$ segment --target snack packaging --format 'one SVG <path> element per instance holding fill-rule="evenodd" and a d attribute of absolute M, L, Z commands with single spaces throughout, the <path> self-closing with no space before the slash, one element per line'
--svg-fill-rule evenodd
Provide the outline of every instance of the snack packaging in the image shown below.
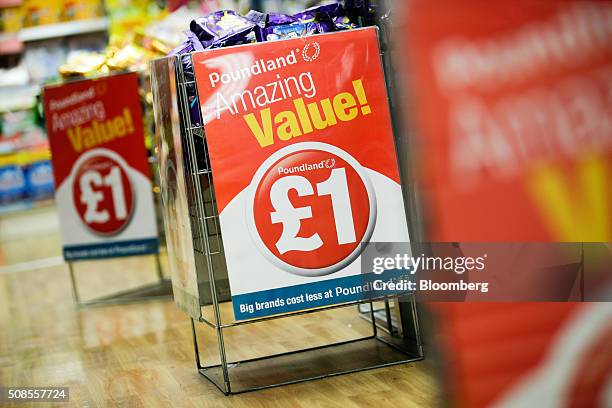
<path fill-rule="evenodd" d="M 210 46 L 214 41 L 241 33 L 245 33 L 253 29 L 254 24 L 245 18 L 233 11 L 229 10 L 221 10 L 193 20 L 190 25 L 190 29 L 200 41 L 204 47 Z"/>
<path fill-rule="evenodd" d="M 303 37 L 310 35 L 334 31 L 336 30 L 336 28 L 332 21 L 318 23 L 320 22 L 309 21 L 311 22 L 300 22 L 283 25 L 279 25 L 267 27 L 264 31 L 264 39 L 267 41 L 273 41 L 283 39 Z"/>
<path fill-rule="evenodd" d="M 95 52 L 81 51 L 73 54 L 66 63 L 61 65 L 58 69 L 61 76 L 65 78 L 89 76 L 97 74 L 99 72 L 103 72 L 108 71 L 105 66 L 106 59 L 105 55 Z"/>
<path fill-rule="evenodd" d="M 330 20 L 342 14 L 344 10 L 341 4 L 335 3 L 325 5 L 312 7 L 294 15 L 294 18 L 296 18 L 300 21 L 309 21 L 313 19 L 320 19 L 324 17 Z"/>
<path fill-rule="evenodd" d="M 359 27 L 359 25 L 351 21 L 351 20 L 348 16 L 344 15 L 340 15 L 333 18 L 333 21 L 335 25 L 338 30 L 347 30 L 354 29 Z"/>

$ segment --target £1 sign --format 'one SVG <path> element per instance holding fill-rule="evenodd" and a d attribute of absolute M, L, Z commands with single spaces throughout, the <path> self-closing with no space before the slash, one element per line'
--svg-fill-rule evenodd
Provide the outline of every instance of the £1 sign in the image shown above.
<path fill-rule="evenodd" d="M 265 161 L 256 173 L 251 184 L 247 210 L 251 234 L 261 252 L 272 262 L 285 271 L 301 276 L 315 276 L 331 274 L 349 264 L 359 255 L 361 243 L 369 239 L 373 230 L 376 212 L 376 202 L 371 184 L 361 165 L 346 152 L 334 146 L 322 143 L 307 142 L 295 144 L 280 150 Z"/>
<path fill-rule="evenodd" d="M 205 122 L 206 140 L 214 182 L 214 207 L 217 211 L 235 318 L 242 320 L 362 300 L 365 294 L 350 288 L 363 287 L 364 269 L 358 259 L 368 243 L 407 242 L 409 238 L 387 95 L 376 28 L 371 27 L 323 34 L 310 38 L 287 39 L 192 53 L 200 104 L 205 112 L 212 111 Z M 214 78 L 226 78 L 221 85 Z"/>
<path fill-rule="evenodd" d="M 158 247 L 156 215 L 153 199 L 150 168 L 146 146 L 140 96 L 139 76 L 135 73 L 126 73 L 45 86 L 43 90 L 43 102 L 50 147 L 55 185 L 55 193 L 64 258 L 69 261 L 113 258 L 157 253 Z"/>
<path fill-rule="evenodd" d="M 92 149 L 86 158 L 79 163 L 73 183 L 73 196 L 74 204 L 83 223 L 94 233 L 109 235 L 115 234 L 121 231 L 129 221 L 133 211 L 134 193 L 128 175 L 126 166 L 121 158 L 103 149 Z"/>

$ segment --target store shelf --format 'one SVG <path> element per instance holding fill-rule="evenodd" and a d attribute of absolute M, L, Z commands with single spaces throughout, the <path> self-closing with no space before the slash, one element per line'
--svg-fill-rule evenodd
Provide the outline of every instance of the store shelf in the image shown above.
<path fill-rule="evenodd" d="M 62 23 L 37 26 L 22 29 L 19 34 L 19 39 L 24 42 L 28 42 L 63 37 L 83 34 L 99 32 L 107 30 L 109 24 L 107 18 L 97 18 L 99 19 L 80 20 Z"/>

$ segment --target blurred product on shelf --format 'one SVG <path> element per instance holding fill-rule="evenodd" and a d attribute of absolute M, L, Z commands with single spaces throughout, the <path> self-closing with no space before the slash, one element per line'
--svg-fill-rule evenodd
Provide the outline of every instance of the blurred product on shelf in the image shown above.
<path fill-rule="evenodd" d="M 108 56 L 106 62 L 106 64 L 110 70 L 127 70 L 142 71 L 146 70 L 148 61 L 154 58 L 159 54 L 140 46 L 132 44 L 128 44 L 123 47 L 114 49 L 112 47 L 107 50 Z"/>
<path fill-rule="evenodd" d="M 131 36 L 136 32 L 142 32 L 149 25 L 161 19 L 167 15 L 167 11 L 159 7 L 156 2 L 145 0 L 107 0 L 105 3 L 110 21 L 109 36 L 109 44 L 121 44 L 131 40 Z"/>
<path fill-rule="evenodd" d="M 24 0 L 23 4 L 24 14 L 24 19 L 23 21 L 24 27 L 52 24 L 61 22 L 62 2 L 47 0 Z"/>
<path fill-rule="evenodd" d="M 0 205 L 10 203 L 22 198 L 25 192 L 26 186 L 23 168 L 19 165 L 18 155 L 9 155 L 4 157 L 0 155 Z"/>
<path fill-rule="evenodd" d="M 69 53 L 64 64 L 59 66 L 58 71 L 62 78 L 89 77 L 95 77 L 119 71 L 138 71 L 146 74 L 148 62 L 155 58 L 163 56 L 183 40 L 185 36 L 181 31 L 181 24 L 185 18 L 193 18 L 194 14 L 186 8 L 182 8 L 168 15 L 161 12 L 152 13 L 157 17 L 153 18 L 145 9 L 122 13 L 118 13 L 119 24 L 111 23 L 111 41 L 104 51 L 98 52 L 79 50 Z M 112 16 L 111 21 L 116 21 Z"/>
<path fill-rule="evenodd" d="M 30 80 L 30 77 L 26 66 L 23 60 L 16 65 L 6 68 L 0 68 L 0 87 L 5 87 L 24 86 L 28 84 Z M 6 99 L 2 99 L 0 102 L 0 112 L 8 109 L 1 108 L 8 103 L 13 104 L 14 100 L 10 101 Z M 4 93 L 0 91 L 0 97 L 8 98 L 10 95 L 3 95 Z"/>
<path fill-rule="evenodd" d="M 17 5 L 13 5 L 6 7 L 0 8 L 0 32 L 7 33 L 17 33 L 23 26 L 23 22 L 24 10 L 17 2 Z"/>
<path fill-rule="evenodd" d="M 49 198 L 53 195 L 53 181 L 49 149 L 46 134 L 34 109 L 24 109 L 0 113 L 0 213 L 17 204 L 31 206 L 34 201 Z"/>
<path fill-rule="evenodd" d="M 149 60 L 153 59 L 157 54 L 142 47 L 132 44 L 127 44 L 123 47 L 111 46 L 107 47 L 104 53 L 84 51 L 77 51 L 70 54 L 66 63 L 61 65 L 58 70 L 62 78 L 89 77 L 96 77 L 107 74 L 114 71 L 144 71 Z"/>
<path fill-rule="evenodd" d="M 36 200 L 46 199 L 52 197 L 54 189 L 53 175 L 49 151 L 46 149 L 29 152 L 24 155 L 25 161 L 24 165 L 26 185 L 26 196 L 31 199 Z"/>
<path fill-rule="evenodd" d="M 103 5 L 101 0 L 67 0 L 63 1 L 45 0 L 24 0 L 21 8 L 23 15 L 23 23 L 24 27 L 28 27 L 58 23 L 68 21 L 83 20 L 87 20 L 102 16 L 104 13 Z"/>
<path fill-rule="evenodd" d="M 13 154 L 0 156 L 0 214 L 5 206 L 22 201 L 30 202 L 50 198 L 53 194 L 53 178 L 49 151 L 46 149 L 42 150 L 26 151 Z"/>
<path fill-rule="evenodd" d="M 153 22 L 144 28 L 145 38 L 151 39 L 151 46 L 154 50 L 159 48 L 159 43 L 172 48 L 181 43 L 185 38 L 185 22 L 195 19 L 202 14 L 190 8 L 184 6 L 173 11 L 164 18 L 160 20 Z M 171 50 L 168 50 L 163 53 L 166 54 Z"/>
<path fill-rule="evenodd" d="M 85 20 L 92 19 L 104 15 L 103 5 L 101 0 L 65 0 L 63 3 L 63 9 L 62 14 L 63 20 L 71 21 L 72 20 Z"/>
<path fill-rule="evenodd" d="M 103 54 L 95 52 L 82 50 L 77 50 L 68 55 L 68 61 L 59 67 L 59 72 L 63 77 L 84 76 L 90 73 L 107 73 L 108 70 L 105 64 L 106 58 Z"/>
<path fill-rule="evenodd" d="M 27 49 L 24 55 L 24 59 L 32 82 L 40 84 L 56 76 L 57 76 L 57 67 L 65 61 L 67 54 L 67 50 L 62 39 L 50 39 L 43 42 L 30 45 Z"/>
<path fill-rule="evenodd" d="M 12 153 L 24 149 L 32 149 L 47 148 L 48 146 L 44 131 L 38 117 L 33 109 L 22 110 L 0 113 L 0 153 Z"/>

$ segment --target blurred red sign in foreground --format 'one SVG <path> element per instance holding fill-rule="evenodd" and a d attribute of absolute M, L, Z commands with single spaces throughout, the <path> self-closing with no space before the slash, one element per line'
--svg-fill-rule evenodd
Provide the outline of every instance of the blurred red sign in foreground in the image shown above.
<path fill-rule="evenodd" d="M 420 184 L 425 193 L 430 241 L 542 242 L 553 241 L 612 241 L 612 208 L 609 181 L 612 175 L 612 2 L 549 2 L 517 1 L 491 2 L 415 1 L 405 10 L 401 34 L 410 65 L 411 116 L 419 135 Z M 451 403 L 462 406 L 610 406 L 612 363 L 612 306 L 608 303 L 579 304 L 571 303 L 499 303 L 495 304 L 448 304 L 438 307 Z"/>
<path fill-rule="evenodd" d="M 407 49 L 415 81 L 411 84 L 415 105 L 412 113 L 421 136 L 423 185 L 430 199 L 426 207 L 433 225 L 431 240 L 506 241 L 612 241 L 612 199 L 608 182 L 612 176 L 612 29 L 610 22 L 612 2 L 473 2 L 467 3 L 414 1 L 406 25 Z"/>

